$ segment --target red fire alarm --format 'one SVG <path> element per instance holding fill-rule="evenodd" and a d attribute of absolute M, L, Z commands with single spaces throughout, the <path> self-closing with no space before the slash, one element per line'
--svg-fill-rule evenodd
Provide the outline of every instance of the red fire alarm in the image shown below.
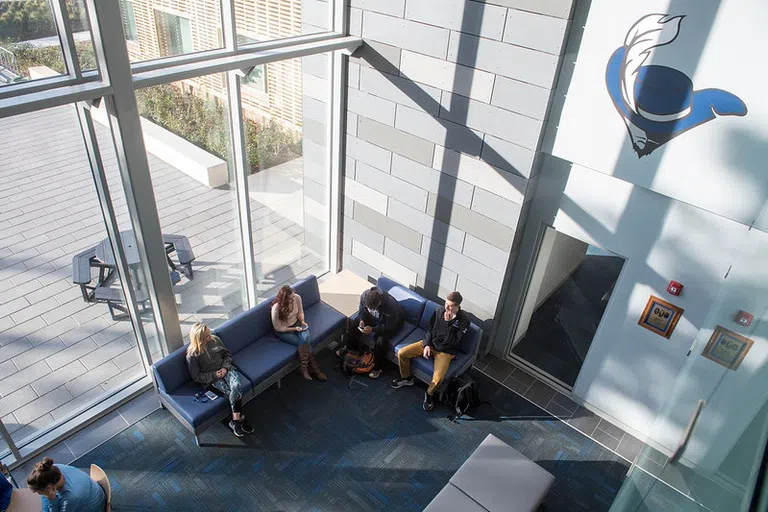
<path fill-rule="evenodd" d="M 740 325 L 745 327 L 750 325 L 753 318 L 753 315 L 747 312 L 740 310 L 737 315 L 735 321 Z"/>
<path fill-rule="evenodd" d="M 667 288 L 668 293 L 669 293 L 674 296 L 679 296 L 683 288 L 683 284 L 680 283 L 676 281 L 672 280 L 669 284 Z"/>

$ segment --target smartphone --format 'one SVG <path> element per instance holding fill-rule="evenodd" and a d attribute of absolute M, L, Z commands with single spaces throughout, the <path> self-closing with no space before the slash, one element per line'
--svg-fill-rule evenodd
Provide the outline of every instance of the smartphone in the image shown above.
<path fill-rule="evenodd" d="M 302 326 L 304 325 L 300 326 L 298 327 L 300 327 L 300 331 L 304 331 L 308 329 L 308 326 Z"/>
<path fill-rule="evenodd" d="M 358 329 L 360 332 L 364 332 L 364 328 L 363 328 L 359 326 L 358 325 Z"/>
<path fill-rule="evenodd" d="M 219 396 L 217 394 L 210 390 L 209 390 L 205 392 L 205 395 L 212 401 L 216 400 Z"/>

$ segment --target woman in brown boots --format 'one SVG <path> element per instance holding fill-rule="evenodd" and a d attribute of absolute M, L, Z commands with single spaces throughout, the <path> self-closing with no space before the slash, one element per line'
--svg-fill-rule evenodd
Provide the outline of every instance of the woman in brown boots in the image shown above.
<path fill-rule="evenodd" d="M 326 375 L 320 370 L 311 348 L 311 338 L 308 324 L 305 321 L 302 299 L 289 285 L 283 285 L 272 303 L 271 312 L 272 325 L 276 335 L 280 340 L 297 347 L 300 364 L 300 371 L 305 380 L 309 380 L 313 377 L 321 381 L 327 381 Z"/>

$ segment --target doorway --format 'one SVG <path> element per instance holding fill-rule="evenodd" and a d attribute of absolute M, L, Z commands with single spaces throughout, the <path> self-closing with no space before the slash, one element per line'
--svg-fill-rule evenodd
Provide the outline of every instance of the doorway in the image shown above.
<path fill-rule="evenodd" d="M 568 388 L 572 390 L 625 261 L 621 256 L 586 243 L 546 226 L 529 282 L 520 317 L 514 333 L 510 356 Z"/>

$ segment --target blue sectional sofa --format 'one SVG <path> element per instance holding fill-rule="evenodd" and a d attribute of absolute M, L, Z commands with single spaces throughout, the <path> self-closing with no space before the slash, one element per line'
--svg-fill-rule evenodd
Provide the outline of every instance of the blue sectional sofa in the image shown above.
<path fill-rule="evenodd" d="M 397 334 L 391 338 L 387 355 L 389 359 L 397 364 L 397 354 L 401 348 L 425 338 L 427 326 L 432 315 L 439 305 L 430 300 L 386 277 L 382 276 L 377 281 L 377 286 L 388 293 L 398 301 L 404 312 L 404 325 Z M 451 362 L 449 369 L 438 392 L 442 392 L 447 384 L 454 377 L 461 374 L 470 368 L 478 354 L 483 331 L 475 324 L 471 322 L 469 331 L 463 336 L 456 358 Z M 420 380 L 427 383 L 431 382 L 434 366 L 434 360 L 420 357 L 411 360 L 411 366 L 414 376 Z M 370 346 L 374 343 L 373 336 L 362 336 L 364 342 Z M 358 314 L 356 313 L 350 317 L 350 321 L 353 325 L 359 323 Z"/>
<path fill-rule="evenodd" d="M 280 379 L 298 367 L 296 348 L 277 339 L 272 333 L 270 307 L 272 296 L 259 305 L 229 320 L 212 331 L 219 336 L 232 353 L 235 366 L 247 380 L 248 393 L 243 397 L 245 403 L 275 383 L 280 384 Z M 200 434 L 209 427 L 229 416 L 230 408 L 228 401 L 223 399 L 201 403 L 194 400 L 195 393 L 201 387 L 192 381 L 187 368 L 185 357 L 186 345 L 154 364 L 152 368 L 161 404 L 192 432 L 198 445 Z M 294 290 L 302 297 L 306 322 L 311 326 L 313 351 L 318 351 L 342 334 L 346 326 L 346 317 L 321 300 L 317 279 L 312 275 L 293 285 Z"/>

